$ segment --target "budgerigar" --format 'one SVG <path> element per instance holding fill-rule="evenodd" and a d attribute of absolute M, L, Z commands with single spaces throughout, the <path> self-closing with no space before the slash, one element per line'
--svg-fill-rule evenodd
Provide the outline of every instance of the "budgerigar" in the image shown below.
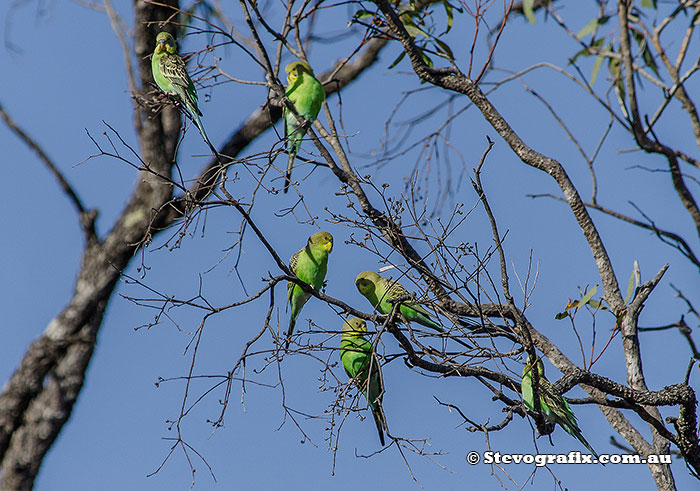
<path fill-rule="evenodd" d="M 292 272 L 302 281 L 320 290 L 323 284 L 327 270 L 328 257 L 333 247 L 333 236 L 328 232 L 319 232 L 310 236 L 305 247 L 291 257 L 289 266 Z M 311 295 L 303 291 L 301 287 L 293 282 L 288 282 L 288 303 L 291 307 L 291 312 L 285 348 L 288 348 L 290 339 L 294 329 L 296 320 L 302 308 Z"/>
<path fill-rule="evenodd" d="M 532 369 L 533 363 L 529 355 L 526 364 L 523 370 L 521 386 L 523 400 L 528 409 L 538 412 L 544 415 L 548 422 L 558 424 L 568 433 L 576 438 L 598 459 L 598 455 L 595 451 L 583 436 L 581 430 L 578 425 L 576 418 L 567 401 L 560 395 L 555 394 L 552 384 L 545 378 L 543 361 L 538 357 L 536 362 L 538 377 L 538 388 L 539 408 L 534 408 L 534 401 L 532 383 Z"/>
<path fill-rule="evenodd" d="M 354 317 L 349 319 L 343 324 L 340 347 L 340 355 L 343 366 L 347 374 L 363 393 L 372 412 L 382 446 L 386 445 L 383 430 L 386 426 L 386 419 L 382 408 L 383 388 L 383 382 L 379 360 L 373 350 L 372 344 L 362 336 L 366 333 L 366 322 L 360 318 Z"/>
<path fill-rule="evenodd" d="M 398 282 L 384 278 L 372 271 L 366 271 L 357 275 L 355 282 L 357 288 L 360 293 L 367 298 L 374 308 L 381 314 L 388 314 L 391 312 L 393 305 L 389 300 L 405 296 L 409 294 L 407 290 Z M 415 322 L 440 332 L 444 332 L 444 329 L 437 323 L 430 318 L 429 312 L 415 301 L 407 300 L 401 302 L 400 309 L 400 313 L 410 322 Z"/>
<path fill-rule="evenodd" d="M 177 52 L 177 45 L 172 35 L 167 32 L 160 32 L 156 38 L 156 46 L 152 56 L 152 72 L 154 80 L 162 91 L 170 95 L 176 96 L 185 107 L 191 116 L 208 146 L 213 149 L 199 117 L 203 115 L 198 107 L 198 96 L 194 85 L 187 72 L 185 63 Z"/>
<path fill-rule="evenodd" d="M 325 99 L 325 91 L 321 83 L 316 79 L 310 66 L 304 62 L 297 61 L 288 64 L 285 69 L 288 73 L 287 77 L 288 85 L 286 92 L 286 96 L 293 104 L 300 116 L 307 120 L 309 125 L 315 120 Z M 292 169 L 295 158 L 307 129 L 301 125 L 296 116 L 285 107 L 283 112 L 288 153 L 288 165 L 285 177 L 284 192 L 287 193 L 290 182 Z"/>

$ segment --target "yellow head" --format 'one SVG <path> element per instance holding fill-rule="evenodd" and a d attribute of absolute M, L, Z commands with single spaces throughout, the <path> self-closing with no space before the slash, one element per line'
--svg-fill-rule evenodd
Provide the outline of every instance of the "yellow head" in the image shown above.
<path fill-rule="evenodd" d="M 343 325 L 342 330 L 343 335 L 364 335 L 367 331 L 366 322 L 362 319 L 356 317 L 352 317 L 345 321 Z"/>
<path fill-rule="evenodd" d="M 170 33 L 162 31 L 157 35 L 156 39 L 156 43 L 155 52 L 158 53 L 166 52 L 169 54 L 173 54 L 177 52 L 177 46 L 175 41 L 173 37 Z"/>
<path fill-rule="evenodd" d="M 307 245 L 310 247 L 313 246 L 320 247 L 330 253 L 333 248 L 333 236 L 328 232 L 319 232 L 314 234 L 309 237 Z"/>
<path fill-rule="evenodd" d="M 355 280 L 356 287 L 361 294 L 365 295 L 374 293 L 377 283 L 381 277 L 377 273 L 370 271 L 365 271 L 359 274 L 358 274 Z"/>
<path fill-rule="evenodd" d="M 287 79 L 289 86 L 293 85 L 297 82 L 304 72 L 312 76 L 313 76 L 313 72 L 309 64 L 300 61 L 296 61 L 288 64 L 285 69 L 286 72 L 288 72 Z"/>
<path fill-rule="evenodd" d="M 534 363 L 536 363 L 537 367 L 538 375 L 539 379 L 544 377 L 544 366 L 542 361 L 539 355 L 533 363 L 532 358 L 529 354 L 525 366 L 523 370 L 523 376 L 529 373 Z"/>

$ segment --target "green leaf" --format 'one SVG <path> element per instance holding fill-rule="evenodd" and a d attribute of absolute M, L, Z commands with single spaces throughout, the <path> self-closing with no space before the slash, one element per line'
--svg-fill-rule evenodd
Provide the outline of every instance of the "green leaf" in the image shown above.
<path fill-rule="evenodd" d="M 568 317 L 568 312 L 566 311 L 562 312 L 561 312 L 555 315 L 555 319 L 558 320 L 564 319 L 564 318 Z"/>
<path fill-rule="evenodd" d="M 581 39 L 597 30 L 600 27 L 606 24 L 610 20 L 610 16 L 604 15 L 600 17 L 593 19 L 585 26 L 581 29 L 577 35 L 576 34 L 577 39 Z"/>
<path fill-rule="evenodd" d="M 635 40 L 639 46 L 641 52 L 642 58 L 646 66 L 650 68 L 658 78 L 660 78 L 657 65 L 655 60 L 650 50 L 649 51 L 648 43 L 644 34 L 644 33 L 636 29 L 631 29 L 632 36 Z"/>
<path fill-rule="evenodd" d="M 430 36 L 424 32 L 424 31 L 417 27 L 410 25 L 405 25 L 405 28 L 410 35 L 414 38 L 416 38 L 421 35 L 427 38 L 431 37 Z"/>
<path fill-rule="evenodd" d="M 360 20 L 368 18 L 373 18 L 376 14 L 372 12 L 362 9 L 355 13 L 351 19 L 347 24 L 347 27 L 349 27 L 354 23 L 359 21 Z"/>
<path fill-rule="evenodd" d="M 647 66 L 653 71 L 657 78 L 661 78 L 658 71 L 658 67 L 654 58 L 651 52 L 646 45 L 642 51 L 642 57 L 644 61 L 646 66 Z"/>
<path fill-rule="evenodd" d="M 388 68 L 389 69 L 391 69 L 398 65 L 398 63 L 402 60 L 405 55 L 405 51 L 402 50 L 400 54 Z"/>
<path fill-rule="evenodd" d="M 603 43 L 604 39 L 602 38 L 592 42 L 589 47 L 585 47 L 574 55 L 574 56 L 569 62 L 569 64 L 573 64 L 579 56 L 590 57 L 592 54 L 589 48 L 598 47 Z"/>
<path fill-rule="evenodd" d="M 602 55 L 599 55 L 596 60 L 594 64 L 591 77 L 590 84 L 591 88 L 594 85 L 595 81 L 604 58 Z"/>
<path fill-rule="evenodd" d="M 421 53 L 423 60 L 426 64 L 427 65 L 432 68 L 434 65 L 434 64 L 431 58 L 423 51 L 421 51 Z"/>
<path fill-rule="evenodd" d="M 590 84 L 591 88 L 593 86 L 597 77 L 600 68 L 605 57 L 601 54 L 599 54 L 594 64 L 591 77 Z M 607 51 L 613 47 L 611 43 L 601 49 L 603 51 Z"/>
<path fill-rule="evenodd" d="M 453 23 L 453 8 L 451 4 L 446 0 L 443 0 L 443 5 L 445 9 L 447 20 L 447 27 L 443 33 L 444 34 L 448 33 L 452 27 Z"/>
<path fill-rule="evenodd" d="M 600 310 L 605 310 L 605 311 L 609 310 L 608 308 L 599 301 L 594 299 L 591 299 L 587 304 L 594 308 Z"/>
<path fill-rule="evenodd" d="M 624 100 L 626 92 L 624 82 L 622 79 L 620 68 L 620 60 L 615 58 L 610 58 L 608 62 L 608 68 L 613 78 L 613 82 L 615 86 L 620 98 Z M 610 50 L 614 52 L 613 48 Z"/>
<path fill-rule="evenodd" d="M 365 10 L 358 10 L 353 16 L 353 20 L 358 20 L 370 17 L 374 17 L 375 13 Z"/>
<path fill-rule="evenodd" d="M 406 25 L 415 25 L 413 18 L 417 20 L 419 24 L 422 24 L 423 22 L 420 12 L 417 12 L 412 10 L 408 10 L 401 13 L 399 17 L 402 22 Z"/>
<path fill-rule="evenodd" d="M 635 272 L 633 271 L 628 281 L 628 284 L 626 296 L 624 300 L 625 305 L 631 297 L 632 293 L 633 293 Z"/>
<path fill-rule="evenodd" d="M 586 47 L 575 53 L 575 54 L 571 60 L 570 58 L 569 64 L 573 64 L 578 58 L 580 56 L 588 57 L 590 55 L 587 48 Z"/>
<path fill-rule="evenodd" d="M 528 21 L 532 24 L 536 24 L 536 20 L 534 14 L 533 5 L 534 7 L 534 0 L 523 0 L 522 7 L 523 5 L 523 12 Z"/>
<path fill-rule="evenodd" d="M 598 25 L 598 19 L 594 18 L 579 31 L 576 36 L 577 39 L 581 39 L 587 35 L 593 33 L 593 32 L 596 28 Z"/>
<path fill-rule="evenodd" d="M 438 52 L 442 52 L 452 61 L 454 60 L 454 56 L 452 51 L 450 47 L 445 43 L 436 37 L 434 40 L 437 46 L 437 50 Z"/>
<path fill-rule="evenodd" d="M 596 292 L 598 287 L 597 283 L 592 289 L 588 291 L 578 303 L 576 307 L 576 311 L 588 303 Z"/>

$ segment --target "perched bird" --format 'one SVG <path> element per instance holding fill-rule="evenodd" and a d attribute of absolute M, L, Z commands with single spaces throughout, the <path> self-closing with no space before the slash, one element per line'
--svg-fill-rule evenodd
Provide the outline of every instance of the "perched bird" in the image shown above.
<path fill-rule="evenodd" d="M 297 252 L 291 257 L 289 265 L 291 271 L 302 281 L 320 290 L 323 284 L 327 270 L 328 257 L 333 247 L 333 236 L 328 232 L 319 232 L 310 236 L 305 247 Z M 302 308 L 311 295 L 303 291 L 301 287 L 293 282 L 288 282 L 288 292 L 287 301 L 291 308 L 291 312 L 285 348 L 288 348 L 290 339 L 294 329 L 296 320 Z"/>
<path fill-rule="evenodd" d="M 386 426 L 386 420 L 382 406 L 382 400 L 384 391 L 380 365 L 371 343 L 363 337 L 367 330 L 365 320 L 354 317 L 349 319 L 343 324 L 341 337 L 340 350 L 341 361 L 347 374 L 364 395 L 372 412 L 382 446 L 386 445 L 383 430 Z"/>
<path fill-rule="evenodd" d="M 312 69 L 307 63 L 296 61 L 288 64 L 285 69 L 288 73 L 287 77 L 288 85 L 285 96 L 293 103 L 295 109 L 300 116 L 307 120 L 309 125 L 315 120 L 325 99 L 325 91 L 322 85 L 314 76 Z M 288 165 L 285 177 L 284 193 L 286 193 L 290 184 L 291 173 L 295 157 L 301 145 L 302 140 L 307 131 L 298 120 L 296 115 L 284 107 L 283 112 L 288 153 Z"/>
<path fill-rule="evenodd" d="M 360 293 L 367 298 L 374 308 L 381 314 L 388 314 L 392 311 L 393 304 L 388 301 L 394 299 L 409 295 L 408 291 L 400 284 L 395 281 L 386 279 L 374 272 L 370 271 L 366 271 L 357 275 L 355 282 L 357 288 Z M 441 326 L 430 318 L 429 312 L 415 301 L 406 300 L 401 302 L 400 309 L 400 313 L 410 322 L 415 322 L 440 332 L 445 332 Z"/>
<path fill-rule="evenodd" d="M 195 87 L 186 70 L 185 63 L 177 53 L 177 45 L 172 35 L 167 32 L 160 32 L 156 38 L 156 46 L 152 56 L 152 72 L 154 80 L 160 89 L 167 94 L 176 96 L 186 108 L 208 146 L 213 149 L 199 117 L 203 115 L 198 107 L 198 97 Z"/>
<path fill-rule="evenodd" d="M 538 357 L 536 362 L 538 377 L 538 388 L 539 408 L 534 408 L 534 401 L 532 383 L 532 371 L 533 361 L 529 355 L 523 370 L 521 385 L 523 400 L 528 409 L 538 412 L 544 415 L 548 422 L 558 424 L 568 433 L 576 438 L 598 459 L 598 455 L 595 451 L 583 436 L 578 424 L 575 416 L 568 403 L 562 396 L 555 393 L 552 384 L 545 378 L 543 361 Z"/>

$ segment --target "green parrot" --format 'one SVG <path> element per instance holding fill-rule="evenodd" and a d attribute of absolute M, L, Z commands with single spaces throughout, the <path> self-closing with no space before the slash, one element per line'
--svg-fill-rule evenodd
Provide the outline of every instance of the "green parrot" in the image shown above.
<path fill-rule="evenodd" d="M 333 236 L 328 232 L 319 232 L 310 236 L 305 247 L 297 252 L 291 257 L 289 266 L 291 271 L 301 280 L 319 290 L 323 285 L 327 270 L 328 257 L 333 247 Z M 287 301 L 291 308 L 291 313 L 285 348 L 289 347 L 290 339 L 294 329 L 296 320 L 302 308 L 311 295 L 303 291 L 301 287 L 293 282 L 288 282 L 288 292 Z"/>
<path fill-rule="evenodd" d="M 387 280 L 376 273 L 371 271 L 366 271 L 357 275 L 355 282 L 357 288 L 360 293 L 367 298 L 374 308 L 381 314 L 389 314 L 392 309 L 392 304 L 388 300 L 405 296 L 409 294 L 407 290 L 400 284 L 392 280 Z M 445 332 L 443 328 L 437 323 L 431 319 L 428 311 L 420 305 L 414 301 L 407 300 L 402 302 L 400 306 L 400 312 L 409 322 L 416 322 L 424 326 L 440 332 Z"/>
<path fill-rule="evenodd" d="M 533 363 L 529 355 L 526 364 L 523 370 L 521 386 L 523 400 L 528 409 L 541 413 L 544 415 L 548 422 L 558 424 L 568 433 L 576 438 L 598 459 L 598 455 L 595 451 L 583 436 L 581 430 L 578 425 L 576 418 L 567 401 L 560 395 L 555 394 L 552 384 L 546 379 L 544 372 L 544 366 L 542 360 L 538 357 L 536 361 L 538 376 L 538 389 L 539 403 L 540 407 L 536 409 L 534 406 L 532 383 L 532 367 Z"/>
<path fill-rule="evenodd" d="M 177 45 L 172 35 L 166 32 L 160 32 L 156 38 L 156 46 L 152 58 L 151 68 L 154 80 L 160 89 L 167 94 L 176 96 L 188 111 L 208 146 L 214 148 L 209 139 L 200 120 L 201 112 L 198 107 L 198 97 L 195 87 L 186 70 L 185 63 L 177 53 Z"/>
<path fill-rule="evenodd" d="M 316 79 L 310 66 L 304 62 L 297 61 L 288 64 L 284 70 L 288 73 L 287 77 L 288 85 L 285 95 L 293 104 L 300 116 L 307 120 L 309 124 L 313 123 L 319 112 L 325 99 L 325 91 L 321 83 Z M 284 193 L 286 193 L 290 184 L 291 173 L 295 157 L 301 145 L 302 140 L 307 131 L 306 127 L 302 126 L 293 113 L 284 106 L 283 111 L 285 130 L 285 138 L 287 139 L 288 165 L 285 177 Z"/>
<path fill-rule="evenodd" d="M 340 355 L 343 366 L 347 374 L 364 395 L 372 412 L 382 446 L 386 445 L 383 430 L 386 426 L 386 418 L 383 411 L 382 404 L 384 389 L 379 360 L 373 350 L 372 344 L 363 337 L 367 330 L 365 320 L 354 317 L 349 319 L 343 324 L 340 347 Z"/>

